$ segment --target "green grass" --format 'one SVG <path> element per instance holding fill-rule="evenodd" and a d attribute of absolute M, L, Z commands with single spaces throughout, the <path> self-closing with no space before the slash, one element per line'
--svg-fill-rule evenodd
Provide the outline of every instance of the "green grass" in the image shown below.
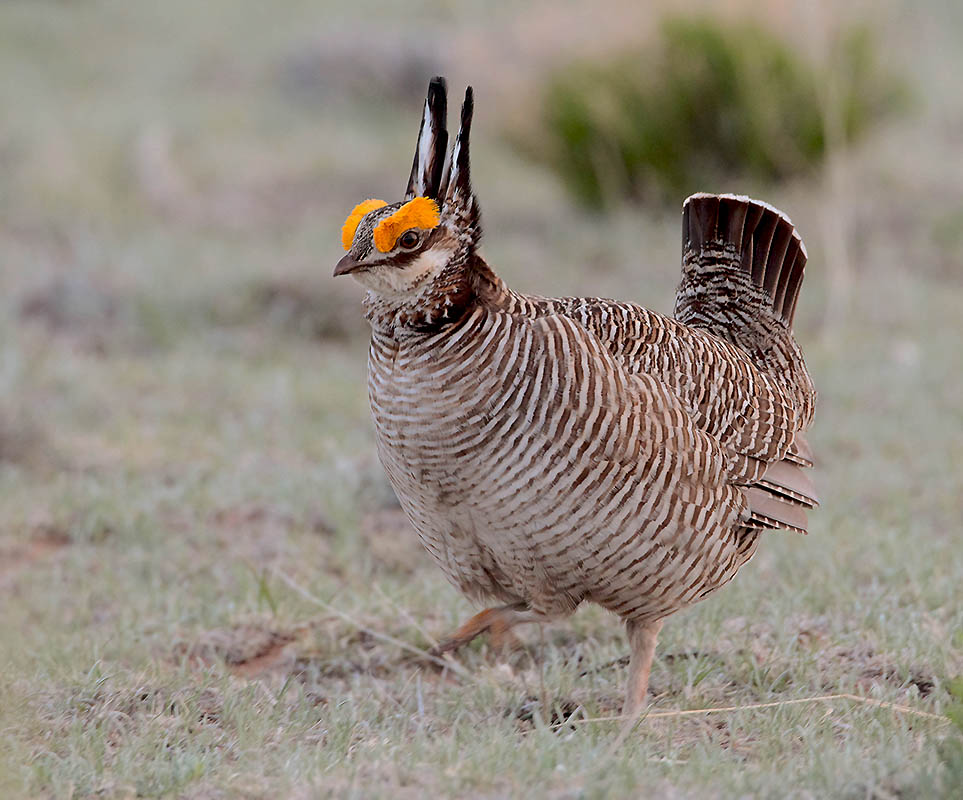
<path fill-rule="evenodd" d="M 366 8 L 330 16 L 312 4 L 163 4 L 18 2 L 0 8 L 0 73 L 0 108 L 0 617 L 0 797 L 622 796 L 911 797 L 951 792 L 959 733 L 952 724 L 843 700 L 648 720 L 614 753 L 617 725 L 575 721 L 612 715 L 620 704 L 627 648 L 617 621 L 593 607 L 545 630 L 525 630 L 526 649 L 502 660 L 477 642 L 446 672 L 417 655 L 474 611 L 429 561 L 400 517 L 375 457 L 365 397 L 365 335 L 356 288 L 330 279 L 343 217 L 364 196 L 396 197 L 406 177 L 420 103 L 352 94 L 354 68 L 322 57 L 346 38 L 375 42 Z M 933 95 L 930 112 L 888 130 L 846 159 L 847 179 L 832 193 L 818 180 L 787 186 L 766 198 L 792 212 L 812 255 L 798 325 L 822 397 L 815 431 L 821 504 L 807 538 L 774 533 L 730 587 L 666 624 L 652 675 L 653 711 L 747 705 L 847 692 L 940 715 L 954 707 L 949 684 L 963 673 L 963 552 L 958 544 L 963 508 L 963 375 L 958 368 L 963 282 L 958 256 L 959 204 L 953 97 Z M 503 275 L 521 290 L 624 297 L 666 311 L 677 275 L 679 218 L 625 211 L 591 220 L 574 212 L 548 178 L 517 161 L 494 136 L 502 100 L 494 76 L 478 68 L 477 184 L 486 217 L 486 253 Z M 493 47 L 514 24 L 513 12 L 426 3 L 383 13 L 378 24 L 408 32 L 430 22 Z M 831 327 L 822 324 L 833 277 L 825 231 L 828 214 L 845 219 L 853 290 Z M 947 9 L 941 30 L 901 25 L 892 44 L 932 54 L 958 22 Z M 372 44 L 363 57 L 389 75 L 409 56 Z M 318 79 L 292 90 L 285 65 L 312 62 L 321 53 Z"/>

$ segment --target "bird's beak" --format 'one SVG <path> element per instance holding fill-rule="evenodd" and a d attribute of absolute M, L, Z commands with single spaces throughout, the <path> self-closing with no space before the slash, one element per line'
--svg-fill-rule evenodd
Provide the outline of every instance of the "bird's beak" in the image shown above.
<path fill-rule="evenodd" d="M 364 265 L 355 260 L 350 254 L 345 254 L 338 262 L 333 272 L 333 276 L 338 276 L 351 273 L 364 267 Z"/>

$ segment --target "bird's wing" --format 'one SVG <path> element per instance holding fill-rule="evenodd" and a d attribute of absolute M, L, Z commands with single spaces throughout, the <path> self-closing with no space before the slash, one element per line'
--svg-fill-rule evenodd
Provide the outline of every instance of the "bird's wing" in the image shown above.
<path fill-rule="evenodd" d="M 647 482 L 656 490 L 666 480 L 699 494 L 728 491 L 733 485 L 725 446 L 701 427 L 671 387 L 654 375 L 627 371 L 598 337 L 567 316 L 551 314 L 532 320 L 533 357 L 528 369 L 541 375 L 541 392 L 548 409 L 545 413 L 566 420 L 561 436 L 572 439 L 564 445 L 565 452 L 585 451 L 591 460 L 603 460 L 641 471 L 654 469 Z M 659 475 L 659 470 L 668 470 L 672 475 Z"/>
<path fill-rule="evenodd" d="M 499 324 L 487 326 L 487 340 L 497 335 L 501 346 L 487 348 L 489 363 L 477 365 L 478 382 L 468 381 L 484 408 L 466 402 L 466 413 L 499 428 L 500 434 L 485 441 L 500 456 L 465 504 L 473 514 L 478 509 L 487 522 L 511 508 L 511 529 L 525 531 L 524 552 L 537 554 L 531 566 L 533 585 L 544 575 L 578 600 L 588 598 L 628 617 L 643 612 L 660 617 L 690 603 L 730 578 L 751 552 L 755 537 L 745 535 L 745 528 L 753 526 L 751 505 L 742 488 L 729 481 L 727 454 L 720 443 L 700 429 L 668 386 L 648 374 L 630 375 L 596 336 L 565 315 L 522 316 L 505 313 Z M 472 448 L 459 441 L 454 459 L 473 460 Z M 490 508 L 491 498 L 502 498 L 495 509 Z M 512 555 L 524 566 L 527 555 Z M 492 546 L 505 547 L 507 541 L 500 538 Z M 499 360 L 493 351 L 512 354 Z"/>
<path fill-rule="evenodd" d="M 809 419 L 795 405 L 794 398 L 766 373 L 756 368 L 743 350 L 708 333 L 630 303 L 584 298 L 566 298 L 541 301 L 540 313 L 566 316 L 594 336 L 628 374 L 653 377 L 670 391 L 700 430 L 719 442 L 727 456 L 729 481 L 745 487 L 759 527 L 783 527 L 802 532 L 806 530 L 806 510 L 817 503 L 814 487 L 802 468 L 813 465 L 803 434 Z"/>

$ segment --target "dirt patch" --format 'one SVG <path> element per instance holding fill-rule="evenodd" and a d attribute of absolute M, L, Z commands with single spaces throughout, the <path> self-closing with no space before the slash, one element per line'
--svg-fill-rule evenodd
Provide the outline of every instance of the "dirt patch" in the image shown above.
<path fill-rule="evenodd" d="M 260 504 L 252 503 L 225 507 L 214 512 L 211 517 L 211 522 L 216 526 L 230 529 L 247 528 L 282 528 L 286 530 L 304 528 L 323 536 L 334 535 L 334 526 L 321 512 L 314 512 L 306 518 L 301 518 L 287 511 Z"/>
<path fill-rule="evenodd" d="M 724 660 L 720 654 L 706 651 L 692 651 L 660 654 L 656 651 L 655 663 L 674 664 L 682 661 L 697 660 L 713 661 L 723 665 Z M 578 677 L 584 677 L 609 671 L 628 668 L 631 659 L 631 655 L 627 654 L 582 671 Z M 581 664 L 583 659 L 580 655 L 576 660 L 576 664 Z M 659 694 L 653 690 L 652 694 Z"/>
<path fill-rule="evenodd" d="M 255 621 L 205 632 L 193 642 L 176 646 L 174 656 L 202 665 L 223 662 L 232 673 L 241 678 L 255 678 L 270 673 L 290 670 L 294 663 L 294 652 L 290 646 L 299 638 L 298 632 L 276 629 L 266 622 Z"/>
<path fill-rule="evenodd" d="M 67 729 L 79 724 L 84 730 L 95 730 L 102 733 L 107 757 L 123 746 L 132 731 L 149 726 L 157 726 L 175 736 L 193 736 L 204 730 L 215 732 L 214 747 L 224 742 L 227 731 L 223 730 L 224 716 L 224 699 L 219 690 L 212 688 L 194 688 L 142 685 L 131 688 L 112 689 L 110 681 L 102 681 L 93 691 L 88 688 L 77 690 L 68 697 L 51 697 L 41 711 L 53 727 Z"/>
<path fill-rule="evenodd" d="M 51 464 L 54 459 L 50 443 L 39 423 L 29 411 L 19 405 L 0 407 L 0 461 L 27 467 L 40 467 Z"/>
<path fill-rule="evenodd" d="M 198 722 L 217 723 L 221 720 L 224 699 L 216 689 L 208 688 L 198 691 L 191 691 L 184 689 L 176 690 L 147 686 L 143 686 L 113 695 L 95 696 L 90 702 L 88 708 L 99 710 L 105 706 L 126 716 L 148 715 L 152 716 L 180 714 L 188 707 Z"/>
<path fill-rule="evenodd" d="M 882 682 L 898 688 L 909 689 L 914 686 L 921 697 L 925 697 L 931 693 L 935 687 L 935 679 L 920 669 L 914 668 L 908 670 L 899 668 L 886 659 L 884 655 L 876 653 L 870 649 L 851 650 L 844 648 L 830 648 L 827 658 L 833 663 L 850 665 L 854 671 L 858 670 L 857 685 L 861 690 L 868 693 L 873 686 Z"/>
<path fill-rule="evenodd" d="M 892 663 L 892 656 L 875 650 L 870 644 L 852 646 L 832 645 L 833 635 L 827 619 L 821 617 L 788 619 L 785 630 L 797 629 L 796 639 L 799 644 L 816 653 L 820 673 L 827 677 L 821 684 L 826 693 L 839 691 L 839 679 L 853 680 L 860 691 L 865 692 L 882 682 L 894 687 L 907 689 L 914 687 L 923 698 L 934 690 L 936 683 L 935 677 L 919 666 L 901 668 Z M 732 640 L 722 637 L 717 642 L 717 652 L 721 658 L 725 653 L 750 651 L 759 663 L 777 668 L 780 658 L 777 646 L 778 633 L 765 625 L 751 622 L 743 617 L 729 619 L 722 625 L 725 632 L 733 636 Z M 735 634 L 741 635 L 741 644 Z"/>
<path fill-rule="evenodd" d="M 228 666 L 232 673 L 239 677 L 246 678 L 254 678 L 270 672 L 277 671 L 289 662 L 287 646 L 289 642 L 283 637 L 276 637 L 267 644 L 266 648 L 257 655 L 235 664 L 228 662 Z"/>
<path fill-rule="evenodd" d="M 309 557 L 307 547 L 311 550 L 311 559 L 320 559 L 327 551 L 330 537 L 334 534 L 334 526 L 322 512 L 316 511 L 301 513 L 293 513 L 285 509 L 257 503 L 243 503 L 224 507 L 212 513 L 208 518 L 218 545 L 233 558 L 240 558 L 253 564 L 266 565 L 286 557 L 299 558 Z M 306 532 L 315 534 L 314 538 L 307 539 L 303 537 L 296 543 L 290 534 L 295 532 Z"/>
<path fill-rule="evenodd" d="M 338 617 L 319 617 L 296 626 L 284 627 L 272 618 L 264 617 L 201 633 L 191 640 L 175 644 L 171 653 L 175 661 L 185 661 L 194 666 L 202 668 L 221 663 L 236 677 L 248 680 L 284 680 L 290 677 L 302 685 L 308 695 L 325 702 L 334 687 L 353 682 L 359 676 L 385 680 L 418 671 L 430 680 L 451 680 L 451 672 L 430 659 L 388 643 L 364 630 L 351 627 Z"/>
<path fill-rule="evenodd" d="M 402 669 L 420 668 L 426 664 L 408 653 L 399 653 L 396 647 L 388 645 L 363 630 L 355 630 L 346 634 L 336 626 L 328 626 L 327 630 L 318 629 L 316 635 L 305 641 L 290 671 L 303 685 L 310 686 L 338 681 L 350 680 L 353 676 L 364 675 L 382 679 L 397 675 Z"/>
<path fill-rule="evenodd" d="M 582 705 L 570 699 L 549 700 L 550 708 L 546 710 L 545 703 L 540 699 L 531 695 L 526 697 L 517 705 L 507 711 L 505 716 L 512 716 L 518 721 L 520 730 L 525 731 L 534 729 L 537 717 L 541 718 L 545 724 L 563 730 L 576 728 L 569 723 L 580 718 L 588 718 Z"/>
<path fill-rule="evenodd" d="M 65 531 L 53 525 L 41 524 L 31 531 L 25 541 L 8 544 L 0 544 L 0 587 L 11 581 L 22 571 L 38 563 L 52 558 L 65 549 L 72 541 Z"/>
<path fill-rule="evenodd" d="M 53 335 L 70 338 L 79 350 L 104 356 L 116 337 L 116 330 L 122 319 L 123 305 L 115 292 L 94 281 L 79 276 L 59 277 L 27 294 L 21 302 L 19 308 L 20 319 L 40 326 Z"/>

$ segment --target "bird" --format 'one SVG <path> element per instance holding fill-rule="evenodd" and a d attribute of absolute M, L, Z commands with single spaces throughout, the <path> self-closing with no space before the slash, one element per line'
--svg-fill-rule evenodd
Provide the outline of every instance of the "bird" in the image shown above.
<path fill-rule="evenodd" d="M 365 288 L 364 313 L 371 327 L 367 387 L 378 455 L 402 508 L 424 547 L 452 584 L 477 603 L 488 605 L 438 646 L 436 653 L 449 653 L 487 631 L 494 645 L 508 641 L 516 624 L 561 620 L 585 602 L 599 605 L 623 619 L 631 653 L 622 714 L 639 714 L 644 709 L 657 638 L 666 617 L 718 591 L 753 556 L 766 531 L 807 532 L 807 512 L 819 503 L 808 473 L 814 457 L 805 435 L 815 416 L 816 391 L 791 328 L 807 260 L 805 245 L 789 218 L 771 205 L 735 194 L 695 193 L 684 202 L 682 272 L 672 317 L 634 303 L 597 298 L 536 296 L 512 291 L 479 254 L 482 230 L 479 204 L 472 187 L 469 152 L 475 94 L 467 87 L 453 146 L 448 149 L 446 80 L 430 80 L 406 193 L 398 203 L 368 199 L 353 208 L 342 229 L 343 254 L 333 275 L 351 275 Z"/>

